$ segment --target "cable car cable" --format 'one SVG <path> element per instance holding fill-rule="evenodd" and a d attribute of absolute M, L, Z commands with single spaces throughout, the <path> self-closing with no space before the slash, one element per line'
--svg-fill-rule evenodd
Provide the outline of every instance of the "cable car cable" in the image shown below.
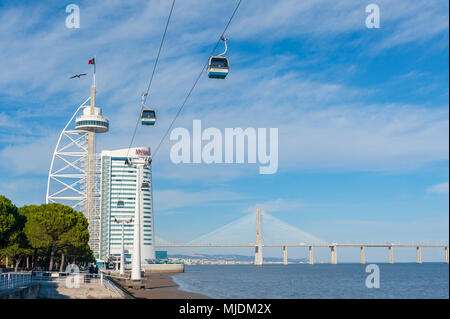
<path fill-rule="evenodd" d="M 166 35 L 169 23 L 171 18 L 175 3 L 176 0 L 173 0 L 170 12 L 168 17 L 163 35 L 159 48 L 156 60 L 154 66 L 151 76 L 143 103 L 145 104 L 153 79 L 155 72 L 159 59 L 161 51 Z"/>
<path fill-rule="evenodd" d="M 143 101 L 145 102 L 147 98 L 155 73 L 155 72 L 159 59 L 162 48 L 167 32 L 168 27 L 170 22 L 174 7 L 176 0 L 173 0 L 172 4 L 166 23 L 162 38 L 160 44 L 155 62 L 150 79 L 145 96 Z M 137 129 L 141 120 L 140 118 L 140 114 L 143 108 L 142 104 L 141 106 L 141 110 L 139 113 L 139 117 L 134 129 L 133 133 L 127 152 L 126 158 L 128 159 L 129 153 L 130 150 L 136 135 Z M 122 179 L 120 184 L 120 188 L 119 199 L 120 199 L 122 193 L 122 189 L 123 179 Z M 122 174 L 124 170 L 125 169 L 122 169 Z"/>
<path fill-rule="evenodd" d="M 152 156 L 154 158 L 158 152 L 162 144 L 162 143 L 167 136 L 172 127 L 188 100 L 199 80 L 206 68 L 209 64 L 209 60 L 208 58 L 208 62 L 205 63 L 202 68 L 194 83 L 176 114 L 174 118 L 159 143 L 155 151 Z M 239 1 L 232 14 L 227 24 L 226 25 L 224 30 L 219 38 L 219 39 L 211 52 L 210 56 L 212 56 L 214 53 L 228 28 L 236 13 L 241 4 L 242 0 L 239 0 Z"/>

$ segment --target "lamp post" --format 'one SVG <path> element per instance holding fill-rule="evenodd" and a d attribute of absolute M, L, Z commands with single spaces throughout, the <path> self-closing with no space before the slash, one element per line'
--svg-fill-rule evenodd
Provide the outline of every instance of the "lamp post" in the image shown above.
<path fill-rule="evenodd" d="M 144 167 L 150 167 L 150 159 L 144 155 L 145 156 L 134 158 L 128 159 L 125 163 L 131 167 L 136 167 L 137 171 L 136 188 L 135 214 L 134 223 L 134 237 L 133 246 L 132 265 L 131 280 L 141 280 L 141 223 L 143 207 L 143 203 L 142 188 L 144 187 L 143 172 Z"/>
<path fill-rule="evenodd" d="M 124 275 L 125 271 L 125 266 L 124 239 L 124 225 L 132 222 L 132 218 L 128 219 L 119 219 L 115 218 L 114 221 L 119 224 L 121 224 L 122 228 L 121 248 L 121 254 L 120 261 L 121 265 L 120 270 L 120 275 Z"/>

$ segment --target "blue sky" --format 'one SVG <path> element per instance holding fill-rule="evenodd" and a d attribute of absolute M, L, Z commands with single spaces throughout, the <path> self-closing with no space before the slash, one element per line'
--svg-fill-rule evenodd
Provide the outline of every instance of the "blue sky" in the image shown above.
<path fill-rule="evenodd" d="M 231 72 L 225 81 L 211 80 L 203 76 L 174 127 L 192 128 L 192 120 L 201 119 L 203 127 L 232 128 L 278 127 L 279 132 L 279 169 L 275 175 L 258 175 L 258 165 L 192 164 L 171 164 L 168 154 L 173 143 L 166 139 L 153 163 L 156 229 L 157 235 L 172 242 L 186 242 L 245 216 L 259 206 L 276 218 L 326 241 L 448 241 L 449 191 L 449 88 L 449 40 L 448 3 L 444 1 L 292 1 L 244 1 L 228 31 Z M 41 1 L 0 1 L 0 191 L 19 205 L 44 202 L 48 168 L 57 137 L 74 110 L 89 95 L 90 77 L 68 81 L 70 75 L 93 71 L 86 61 L 97 55 L 98 90 L 96 102 L 110 120 L 111 132 L 98 137 L 97 150 L 123 148 L 129 144 L 139 108 L 140 94 L 147 86 L 171 1 Z M 139 128 L 134 145 L 156 147 L 223 29 L 237 1 L 177 0 L 150 94 L 149 103 L 158 110 L 158 124 L 153 128 Z M 381 29 L 367 29 L 365 8 L 368 3 L 378 3 L 381 13 Z M 70 2 L 80 6 L 81 29 L 67 29 L 65 8 Z"/>

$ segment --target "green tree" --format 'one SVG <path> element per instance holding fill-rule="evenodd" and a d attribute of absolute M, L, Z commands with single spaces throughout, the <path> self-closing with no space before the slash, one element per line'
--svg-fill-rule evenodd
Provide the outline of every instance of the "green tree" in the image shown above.
<path fill-rule="evenodd" d="M 6 247 L 7 244 L 13 230 L 15 222 L 15 215 L 17 212 L 17 208 L 9 199 L 2 195 L 0 195 L 0 249 Z"/>
<path fill-rule="evenodd" d="M 67 255 L 71 262 L 76 264 L 83 263 L 88 263 L 95 262 L 95 258 L 93 253 L 88 244 L 84 244 L 84 245 L 76 247 L 69 247 L 67 250 Z"/>
<path fill-rule="evenodd" d="M 25 233 L 30 243 L 33 248 L 41 249 L 48 248 L 50 252 L 49 270 L 53 270 L 55 253 L 64 246 L 75 244 L 77 239 L 84 238 L 85 234 L 76 234 L 81 229 L 80 222 L 80 214 L 68 206 L 60 204 L 53 203 L 51 204 L 42 204 L 39 208 L 29 215 L 25 227 Z M 87 221 L 86 228 L 87 230 Z"/>
<path fill-rule="evenodd" d="M 19 214 L 24 215 L 28 220 L 28 217 L 34 214 L 41 209 L 41 205 L 27 205 L 20 207 L 18 210 Z M 29 254 L 32 255 L 32 269 L 36 269 L 38 263 L 39 255 L 38 256 L 39 251 L 38 248 L 33 247 L 30 245 L 30 250 Z"/>
<path fill-rule="evenodd" d="M 61 250 L 61 255 L 60 272 L 64 271 L 65 257 L 66 253 L 69 248 L 75 248 L 75 249 L 87 246 L 88 248 L 89 235 L 88 228 L 88 224 L 87 220 L 83 214 L 75 211 L 76 219 L 76 223 L 65 233 L 61 236 L 59 246 L 58 246 Z"/>
<path fill-rule="evenodd" d="M 14 262 L 14 271 L 17 272 L 20 264 L 23 258 L 24 257 L 31 254 L 32 250 L 31 250 L 26 237 L 23 231 L 23 224 L 21 229 L 19 224 L 18 227 L 13 233 L 10 237 L 8 246 L 3 249 L 4 253 L 9 256 L 13 258 Z"/>

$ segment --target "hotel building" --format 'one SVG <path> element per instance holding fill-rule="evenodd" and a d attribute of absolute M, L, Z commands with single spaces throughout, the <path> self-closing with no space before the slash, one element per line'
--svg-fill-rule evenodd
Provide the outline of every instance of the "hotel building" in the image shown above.
<path fill-rule="evenodd" d="M 136 200 L 137 192 L 141 191 L 143 199 L 143 210 L 141 213 L 141 264 L 148 264 L 150 260 L 155 259 L 154 240 L 153 206 L 151 165 L 143 168 L 143 180 L 149 184 L 143 187 L 137 183 L 138 177 L 138 172 L 137 168 L 126 165 L 125 161 L 146 156 L 149 160 L 151 157 L 149 148 L 141 147 L 136 148 L 123 149 L 101 152 L 101 180 L 100 247 L 100 255 L 99 262 L 104 262 L 111 258 L 119 258 L 121 253 L 122 237 L 122 225 L 115 222 L 115 219 L 120 220 L 132 220 L 131 222 L 124 225 L 124 239 L 126 258 L 126 265 L 131 263 L 131 255 L 133 251 L 133 239 L 134 229 Z"/>

